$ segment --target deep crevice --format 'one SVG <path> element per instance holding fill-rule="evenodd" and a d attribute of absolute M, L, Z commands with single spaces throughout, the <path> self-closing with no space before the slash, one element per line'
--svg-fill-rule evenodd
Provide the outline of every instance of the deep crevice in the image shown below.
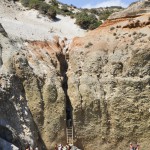
<path fill-rule="evenodd" d="M 68 92 L 68 78 L 66 73 L 68 69 L 68 63 L 64 54 L 60 53 L 62 54 L 57 54 L 56 56 L 60 64 L 60 73 L 63 78 L 62 85 L 63 90 L 65 95 L 66 105 L 65 103 L 66 109 L 66 124 L 67 128 L 71 127 L 73 124 L 73 113 L 72 115 L 73 108 L 71 104 L 70 98 L 69 98 L 68 94 L 67 90 Z"/>
<path fill-rule="evenodd" d="M 2 46 L 0 44 L 0 68 L 3 64 L 2 55 Z"/>
<path fill-rule="evenodd" d="M 15 134 L 14 136 L 14 133 L 6 127 L 1 125 L 0 126 L 0 138 L 1 138 L 7 141 L 8 142 L 13 144 L 18 147 L 22 147 L 20 146 L 22 145 L 18 136 L 17 138 Z"/>

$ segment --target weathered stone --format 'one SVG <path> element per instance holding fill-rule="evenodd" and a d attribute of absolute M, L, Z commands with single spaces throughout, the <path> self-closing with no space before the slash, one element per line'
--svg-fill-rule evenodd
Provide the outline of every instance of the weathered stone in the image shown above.
<path fill-rule="evenodd" d="M 57 36 L 51 41 L 26 41 L 18 39 L 15 41 L 8 38 L 5 34 L 4 29 L 0 35 L 0 138 L 0 149 L 9 149 L 12 143 L 19 148 L 24 150 L 29 143 L 33 148 L 38 146 L 40 150 L 50 150 L 54 148 L 55 144 L 59 143 L 66 144 L 66 112 L 68 105 L 72 111 L 71 113 L 74 130 L 74 142 L 79 148 L 87 150 L 93 150 L 97 149 L 106 150 L 122 150 L 128 146 L 129 142 L 138 142 L 144 150 L 149 149 L 150 129 L 150 65 L 150 51 L 149 38 L 150 36 L 148 20 L 149 14 L 133 17 L 133 24 L 125 27 L 129 22 L 129 18 L 124 18 L 107 21 L 97 29 L 89 33 L 84 38 L 75 38 L 68 49 L 66 38 L 62 43 Z"/>
<path fill-rule="evenodd" d="M 0 33 L 6 37 L 8 36 L 5 30 L 2 25 L 1 23 L 0 26 Z"/>
<path fill-rule="evenodd" d="M 69 52 L 69 68 L 67 73 L 68 77 L 68 93 L 73 109 L 73 117 L 75 120 L 74 125 L 76 138 L 75 138 L 77 146 L 88 150 L 90 149 L 115 150 L 123 149 L 128 146 L 129 142 L 138 142 L 144 150 L 149 148 L 149 140 L 150 134 L 147 122 L 150 122 L 149 113 L 150 102 L 149 87 L 150 76 L 148 67 L 150 64 L 150 45 L 148 44 L 148 37 L 150 33 L 150 30 L 148 26 L 141 26 L 140 31 L 143 35 L 145 33 L 149 34 L 143 39 L 146 41 L 141 44 L 139 40 L 133 40 L 134 44 L 133 46 L 131 41 L 133 36 L 138 36 L 140 27 L 135 27 L 134 30 L 128 29 L 122 29 L 118 28 L 116 32 L 119 40 L 115 40 L 114 31 L 110 31 L 111 26 L 115 26 L 115 22 L 121 26 L 128 20 L 126 19 L 119 21 L 116 19 L 113 24 L 113 19 L 109 25 L 107 21 L 99 28 L 83 38 L 78 38 L 74 39 L 72 46 Z M 148 16 L 147 15 L 137 18 L 140 20 L 148 20 Z M 90 42 L 94 45 L 88 48 L 84 47 Z M 127 32 L 131 34 L 130 38 L 126 33 Z M 128 48 L 125 47 L 128 43 Z"/>

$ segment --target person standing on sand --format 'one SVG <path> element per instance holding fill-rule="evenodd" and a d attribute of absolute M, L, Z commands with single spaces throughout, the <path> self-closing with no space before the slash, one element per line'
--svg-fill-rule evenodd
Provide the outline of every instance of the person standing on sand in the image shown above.
<path fill-rule="evenodd" d="M 130 150 L 139 150 L 139 146 L 140 147 L 138 144 L 135 146 L 134 147 L 132 143 L 130 143 Z"/>
<path fill-rule="evenodd" d="M 59 143 L 58 150 L 62 150 L 63 148 L 64 147 L 60 144 Z"/>
<path fill-rule="evenodd" d="M 66 145 L 67 150 L 70 150 L 70 147 L 68 143 Z"/>
<path fill-rule="evenodd" d="M 30 146 L 28 145 L 26 148 L 26 150 L 30 150 Z"/>
<path fill-rule="evenodd" d="M 58 145 L 56 143 L 55 148 L 55 150 L 58 150 Z"/>
<path fill-rule="evenodd" d="M 132 149 L 134 148 L 131 142 L 130 144 L 130 150 L 134 150 Z"/>
<path fill-rule="evenodd" d="M 140 149 L 140 145 L 137 144 L 136 150 L 139 150 Z"/>

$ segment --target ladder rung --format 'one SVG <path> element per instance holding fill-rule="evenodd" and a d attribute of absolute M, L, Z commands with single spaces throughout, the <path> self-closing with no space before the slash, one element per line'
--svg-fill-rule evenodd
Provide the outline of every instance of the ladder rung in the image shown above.
<path fill-rule="evenodd" d="M 73 127 L 68 127 L 70 128 L 66 128 L 66 133 L 67 139 L 67 143 L 73 144 Z"/>

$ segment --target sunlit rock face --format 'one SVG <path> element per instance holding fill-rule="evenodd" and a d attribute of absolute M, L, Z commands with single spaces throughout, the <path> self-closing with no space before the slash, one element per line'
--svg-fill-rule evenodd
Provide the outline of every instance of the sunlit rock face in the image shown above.
<path fill-rule="evenodd" d="M 49 149 L 57 143 L 65 143 L 65 133 L 64 135 L 65 127 L 65 97 L 64 92 L 62 86 L 63 79 L 61 70 L 61 64 L 65 64 L 64 57 L 62 53 L 59 45 L 56 40 L 53 42 L 42 42 L 38 41 L 34 42 L 26 42 L 22 40 L 14 41 L 6 37 L 2 34 L 0 34 L 0 74 L 0 113 L 1 111 L 0 120 L 0 137 L 7 142 L 11 143 L 20 148 L 24 149 L 29 144 L 34 147 L 37 146 L 42 149 Z M 60 62 L 58 58 L 62 58 Z"/>
<path fill-rule="evenodd" d="M 54 149 L 55 144 L 66 144 L 66 108 L 71 107 L 72 120 L 74 131 L 74 144 L 82 149 L 89 150 L 101 149 L 102 150 L 123 150 L 128 147 L 130 142 L 139 143 L 142 149 L 149 150 L 150 128 L 150 44 L 150 13 L 139 16 L 129 17 L 108 20 L 97 29 L 88 33 L 84 38 L 74 38 L 71 44 L 69 45 L 66 37 L 62 41 L 57 35 L 50 41 L 37 41 L 23 40 L 16 37 L 12 40 L 1 24 L 0 26 L 0 149 L 15 149 L 19 148 L 24 150 L 28 144 L 34 147 L 38 146 L 40 150 L 49 150 Z"/>
<path fill-rule="evenodd" d="M 132 19 L 132 26 L 130 18 L 125 18 L 107 21 L 100 27 L 83 38 L 75 38 L 71 46 L 69 53 L 69 66 L 67 74 L 68 76 L 68 93 L 73 109 L 73 115 L 76 139 L 76 143 L 85 149 L 101 149 L 106 150 L 115 149 L 113 150 L 124 149 L 121 147 L 128 147 L 129 142 L 138 142 L 144 150 L 149 148 L 149 140 L 150 134 L 149 130 L 150 114 L 150 46 L 150 37 L 149 14 L 143 16 Z M 138 21 L 138 24 L 134 23 Z"/>
<path fill-rule="evenodd" d="M 130 4 L 129 7 L 120 12 L 116 12 L 111 15 L 110 15 L 109 19 L 113 19 L 127 17 L 133 17 L 137 15 L 140 15 L 146 13 L 150 13 L 150 1 L 148 0 L 143 0 L 139 1 L 136 1 Z"/>

